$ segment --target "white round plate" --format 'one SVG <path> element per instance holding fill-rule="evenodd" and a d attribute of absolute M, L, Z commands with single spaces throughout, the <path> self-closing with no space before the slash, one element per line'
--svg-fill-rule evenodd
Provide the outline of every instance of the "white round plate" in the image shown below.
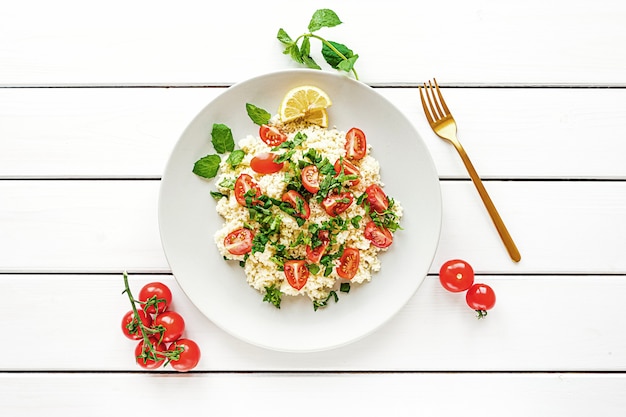
<path fill-rule="evenodd" d="M 172 271 L 182 289 L 199 310 L 218 326 L 233 336 L 258 346 L 278 351 L 305 352 L 325 350 L 345 345 L 373 332 L 398 312 L 414 294 L 429 270 L 438 244 L 441 224 L 441 198 L 438 177 L 431 157 L 419 134 L 409 120 L 392 104 L 373 89 L 342 74 L 317 70 L 297 69 L 276 72 L 259 76 L 232 86 L 201 110 L 182 134 L 169 159 L 162 179 L 159 200 L 159 225 L 163 248 Z M 262 300 L 263 296 L 247 284 L 243 269 L 235 262 L 224 262 L 214 243 L 213 234 L 224 222 L 215 209 L 216 203 L 209 193 L 217 188 L 213 181 L 203 179 L 192 173 L 194 161 L 213 152 L 210 133 L 213 123 L 223 123 L 231 128 L 236 142 L 248 134 L 258 134 L 258 128 L 246 114 L 245 103 L 251 103 L 274 114 L 287 90 L 300 85 L 315 85 L 327 92 L 334 103 L 328 108 L 330 125 L 344 131 L 356 125 L 365 132 L 372 147 L 372 155 L 380 162 L 382 179 L 385 191 L 405 208 L 400 230 L 395 233 L 393 244 L 387 252 L 380 255 L 382 269 L 374 274 L 371 282 L 353 286 L 348 294 L 338 292 L 339 302 L 330 301 L 327 307 L 314 311 L 312 303 L 307 297 L 284 297 L 280 309 Z"/>

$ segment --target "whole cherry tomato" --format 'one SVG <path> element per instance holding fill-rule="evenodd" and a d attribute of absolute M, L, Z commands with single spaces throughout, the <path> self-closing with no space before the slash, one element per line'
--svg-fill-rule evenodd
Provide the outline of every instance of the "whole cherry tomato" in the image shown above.
<path fill-rule="evenodd" d="M 175 360 L 171 360 L 170 364 L 176 371 L 184 372 L 188 371 L 196 367 L 199 362 L 201 357 L 201 353 L 198 345 L 192 340 L 183 338 L 175 341 L 170 345 L 169 349 L 170 351 L 179 349 L 183 350 L 179 354 L 179 359 Z"/>
<path fill-rule="evenodd" d="M 139 326 L 133 310 L 129 310 L 124 316 L 121 323 L 122 331 L 126 337 L 132 340 L 137 340 L 142 339 L 143 335 Z M 145 328 L 150 328 L 152 321 L 152 317 L 144 312 L 144 311 L 138 308 L 138 314 L 140 319 Z"/>
<path fill-rule="evenodd" d="M 165 362 L 165 356 L 159 352 L 164 352 L 167 348 L 165 343 L 160 343 L 153 336 L 150 340 L 150 344 L 148 346 L 142 339 L 138 344 L 135 349 L 136 362 L 143 368 L 148 369 L 155 369 L 160 367 Z"/>
<path fill-rule="evenodd" d="M 453 259 L 444 263 L 441 267 L 439 273 L 440 282 L 445 289 L 452 292 L 461 292 L 466 290 L 471 287 L 474 282 L 474 272 L 472 266 L 468 263 L 459 259 Z"/>
<path fill-rule="evenodd" d="M 466 294 L 466 301 L 469 307 L 476 311 L 479 319 L 484 317 L 487 315 L 487 311 L 494 307 L 496 300 L 495 293 L 491 287 L 485 284 L 479 283 L 470 287 Z"/>
<path fill-rule="evenodd" d="M 163 330 L 161 341 L 167 343 L 173 342 L 181 337 L 185 328 L 185 322 L 183 318 L 180 314 L 173 311 L 167 311 L 157 315 L 153 322 L 153 327 L 158 328 L 162 326 Z M 157 333 L 154 337 L 160 337 Z"/>
<path fill-rule="evenodd" d="M 146 284 L 140 291 L 138 295 L 138 300 L 143 303 L 147 303 L 144 309 L 148 314 L 155 314 L 166 311 L 172 301 L 172 294 L 169 288 L 164 284 L 160 282 L 151 282 L 153 283 Z"/>

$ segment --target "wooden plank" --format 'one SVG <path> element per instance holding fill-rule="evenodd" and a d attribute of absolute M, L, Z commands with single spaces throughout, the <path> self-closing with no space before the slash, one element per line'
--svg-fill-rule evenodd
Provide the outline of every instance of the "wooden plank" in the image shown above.
<path fill-rule="evenodd" d="M 197 341 L 202 351 L 202 358 L 196 370 L 224 372 L 271 371 L 426 371 L 444 372 L 469 371 L 527 372 L 626 371 L 626 335 L 622 330 L 626 324 L 626 278 L 622 276 L 527 276 L 478 275 L 476 281 L 491 285 L 497 295 L 496 305 L 484 320 L 477 320 L 475 314 L 465 303 L 463 294 L 445 292 L 436 275 L 429 276 L 408 303 L 395 317 L 371 334 L 347 346 L 328 351 L 308 353 L 282 353 L 260 348 L 234 338 L 206 318 L 187 298 L 171 275 L 146 275 L 130 274 L 130 289 L 136 295 L 147 282 L 160 281 L 169 286 L 173 294 L 172 309 L 182 314 L 187 323 L 185 336 Z M 125 338 L 121 331 L 121 317 L 130 309 L 121 274 L 80 274 L 38 274 L 0 275 L 0 292 L 8 295 L 0 306 L 0 312 L 12 318 L 4 324 L 4 333 L 15 336 L 19 343 L 20 354 L 0 356 L 0 371 L 142 371 L 134 362 L 135 342 Z M 45 355 L 40 351 L 45 342 Z"/>
<path fill-rule="evenodd" d="M 81 178 L 159 178 L 176 142 L 191 119 L 225 88 L 84 88 L 0 89 L 0 178 Z M 614 133 L 626 130 L 626 89 L 532 89 L 444 88 L 444 93 L 458 121 L 460 138 L 481 176 L 485 178 L 626 178 L 626 167 L 618 150 L 622 144 L 622 137 Z M 427 125 L 416 88 L 377 88 L 376 91 L 396 105 L 414 124 L 429 147 L 441 178 L 468 178 L 460 159 L 452 147 L 435 136 Z"/>
<path fill-rule="evenodd" d="M 595 182 L 489 181 L 486 186 L 518 246 L 523 260 L 517 264 L 510 261 L 471 181 L 442 181 L 443 215 L 440 243 L 431 272 L 436 272 L 439 264 L 450 258 L 462 257 L 473 263 L 477 271 L 485 273 L 622 273 L 626 268 L 626 259 L 623 255 L 626 232 L 626 182 Z M 0 268 L 3 272 L 69 272 L 100 272 L 130 270 L 149 272 L 170 271 L 160 245 L 157 215 L 157 203 L 160 182 L 151 180 L 8 180 L 0 182 Z"/>
<path fill-rule="evenodd" d="M 123 414 L 137 407 L 137 397 L 146 405 L 155 404 L 165 413 L 194 413 L 201 410 L 208 415 L 235 416 L 254 414 L 264 416 L 275 415 L 276 410 L 296 410 L 301 416 L 316 416 L 327 410 L 343 415 L 368 413 L 397 416 L 434 415 L 498 416 L 561 415 L 584 417 L 600 413 L 604 415 L 620 415 L 626 406 L 623 393 L 626 388 L 625 375 L 581 374 L 568 375 L 554 374 L 486 374 L 359 374 L 321 375 L 263 374 L 171 375 L 59 374 L 0 375 L 2 387 L 0 409 L 4 414 L 16 417 L 31 416 L 43 409 L 52 414 L 62 414 L 69 417 Z M 316 403 L 305 406 L 308 400 Z"/>
<path fill-rule="evenodd" d="M 78 0 L 61 0 L 53 4 L 43 1 L 15 3 L 5 9 L 0 22 L 0 82 L 4 85 L 228 83 L 239 81 L 258 73 L 295 66 L 283 53 L 275 34 L 281 26 L 294 38 L 305 31 L 315 7 L 285 0 L 275 1 L 269 6 L 261 2 L 246 5 L 246 12 L 241 14 L 241 3 L 187 1 L 175 8 L 145 0 L 132 2 L 113 0 L 96 12 Z M 351 0 L 332 5 L 344 23 L 338 27 L 320 31 L 321 35 L 346 44 L 360 55 L 357 67 L 362 80 L 373 83 L 412 83 L 435 76 L 457 83 L 606 83 L 623 85 L 626 60 L 618 46 L 626 44 L 624 25 L 626 6 L 621 0 L 590 0 L 571 2 L 565 11 L 560 3 L 531 0 L 515 5 L 486 1 L 473 2 L 443 1 L 428 5 L 428 16 L 445 16 L 445 29 L 440 18 L 427 18 L 424 13 L 404 13 L 406 3 L 396 1 L 381 9 L 378 1 Z M 380 21 L 390 22 L 383 33 L 371 29 L 381 27 Z M 312 41 L 315 49 L 321 45 Z"/>

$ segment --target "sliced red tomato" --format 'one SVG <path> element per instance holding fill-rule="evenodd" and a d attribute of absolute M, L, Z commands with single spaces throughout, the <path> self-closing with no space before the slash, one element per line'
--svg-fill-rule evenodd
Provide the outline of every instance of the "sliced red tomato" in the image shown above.
<path fill-rule="evenodd" d="M 251 230 L 242 227 L 231 232 L 224 238 L 224 246 L 228 252 L 234 255 L 243 255 L 251 251 L 254 235 Z"/>
<path fill-rule="evenodd" d="M 377 225 L 372 221 L 369 221 L 366 225 L 364 231 L 364 236 L 375 246 L 379 248 L 384 248 L 388 247 L 392 244 L 393 240 L 393 235 L 389 230 L 384 227 Z"/>
<path fill-rule="evenodd" d="M 273 153 L 261 153 L 254 156 L 250 163 L 250 167 L 256 172 L 262 174 L 269 174 L 277 172 L 283 169 L 284 165 L 284 162 L 276 163 L 274 161 L 277 155 Z"/>
<path fill-rule="evenodd" d="M 367 149 L 366 136 L 363 131 L 355 127 L 349 130 L 346 134 L 346 143 L 345 147 L 346 151 L 346 157 L 353 160 L 362 159 L 366 154 Z"/>
<path fill-rule="evenodd" d="M 389 205 L 389 202 L 386 194 L 378 184 L 372 184 L 366 188 L 367 200 L 371 208 L 376 212 L 381 213 L 388 209 Z"/>
<path fill-rule="evenodd" d="M 318 233 L 319 241 L 320 239 L 321 243 L 313 249 L 310 244 L 306 246 L 306 250 L 307 260 L 311 263 L 319 263 L 330 243 L 328 235 L 328 231 L 323 230 Z"/>
<path fill-rule="evenodd" d="M 308 165 L 302 168 L 301 175 L 302 184 L 306 190 L 313 194 L 315 194 L 320 190 L 319 171 L 316 165 Z"/>
<path fill-rule="evenodd" d="M 304 286 L 308 280 L 309 275 L 309 271 L 304 260 L 288 260 L 284 262 L 284 273 L 288 282 L 294 289 L 299 290 L 304 287 Z"/>
<path fill-rule="evenodd" d="M 347 279 L 351 279 L 355 276 L 359 266 L 360 260 L 360 253 L 358 249 L 354 248 L 345 248 L 341 257 L 340 256 L 339 264 L 336 269 L 337 274 L 342 278 Z"/>
<path fill-rule="evenodd" d="M 261 196 L 261 191 L 259 187 L 250 175 L 246 174 L 240 174 L 235 183 L 234 191 L 237 202 L 242 206 L 246 206 L 246 193 L 251 189 L 255 190 L 255 194 L 252 200 L 253 205 L 258 202 L 257 198 Z"/>
<path fill-rule="evenodd" d="M 279 145 L 287 140 L 287 135 L 274 126 L 264 124 L 260 126 L 259 133 L 261 140 L 269 146 L 274 147 Z"/>
<path fill-rule="evenodd" d="M 344 175 L 355 175 L 359 177 L 351 181 L 348 183 L 352 186 L 357 185 L 360 181 L 360 171 L 353 163 L 348 160 L 343 158 L 339 158 L 334 165 L 334 170 L 338 176 L 343 170 Z"/>
<path fill-rule="evenodd" d="M 344 192 L 342 193 L 331 193 L 322 201 L 321 206 L 326 210 L 327 214 L 334 217 L 348 209 L 354 200 L 352 193 L 348 192 Z"/>
<path fill-rule="evenodd" d="M 290 190 L 283 194 L 282 199 L 283 202 L 286 202 L 297 212 L 293 215 L 300 217 L 304 219 L 308 219 L 310 215 L 310 208 L 308 203 L 301 194 L 294 190 Z"/>

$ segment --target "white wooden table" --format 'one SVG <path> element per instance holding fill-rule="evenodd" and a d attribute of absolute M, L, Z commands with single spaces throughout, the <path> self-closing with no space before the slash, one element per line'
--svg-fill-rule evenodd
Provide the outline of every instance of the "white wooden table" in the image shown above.
<path fill-rule="evenodd" d="M 408 2 L 351 0 L 317 5 L 281 0 L 259 2 L 159 1 L 111 1 L 101 4 L 69 0 L 24 2 L 4 1 L 0 18 L 0 316 L 2 320 L 0 367 L 0 415 L 5 416 L 62 415 L 71 416 L 104 416 L 142 409 L 168 413 L 200 410 L 207 415 L 258 415 L 380 412 L 389 415 L 520 415 L 615 416 L 626 412 L 626 132 L 626 3 L 620 0 L 544 1 L 445 0 L 407 7 Z M 299 67 L 285 56 L 275 36 L 280 26 L 293 35 L 304 33 L 312 13 L 323 6 L 335 10 L 344 24 L 320 32 L 358 52 L 359 80 L 374 87 L 411 118 L 431 152 L 439 174 L 443 198 L 443 221 L 439 247 L 426 281 L 399 314 L 372 335 L 342 348 L 316 353 L 280 353 L 259 348 L 233 338 L 205 318 L 183 294 L 169 268 L 161 247 L 157 219 L 157 195 L 166 160 L 186 125 L 200 109 L 234 83 L 270 71 Z M 199 341 L 204 357 L 192 373 L 144 372 L 134 362 L 131 343 L 120 334 L 119 321 L 128 308 L 121 273 L 128 269 L 133 290 L 156 279 L 173 288 L 176 309 L 187 318 L 189 336 Z M 510 261 L 455 150 L 432 133 L 422 112 L 417 85 L 436 76 L 459 123 L 461 139 L 523 254 L 519 265 Z M 438 267 L 450 257 L 471 261 L 479 280 L 494 286 L 499 301 L 486 320 L 479 320 L 438 283 Z"/>

